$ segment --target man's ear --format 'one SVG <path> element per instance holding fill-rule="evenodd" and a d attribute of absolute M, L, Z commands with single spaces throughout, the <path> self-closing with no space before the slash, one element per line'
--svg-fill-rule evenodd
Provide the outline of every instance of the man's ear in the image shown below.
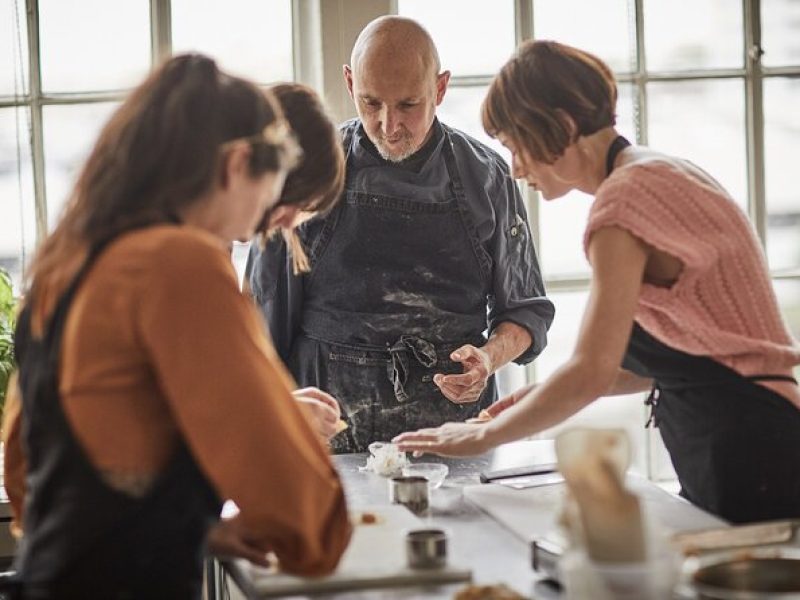
<path fill-rule="evenodd" d="M 353 77 L 352 70 L 350 66 L 345 64 L 343 67 L 343 74 L 348 92 L 350 97 L 355 101 L 353 90 Z"/>
<path fill-rule="evenodd" d="M 445 71 L 437 75 L 436 80 L 436 105 L 439 106 L 443 100 L 445 95 L 451 74 L 450 71 Z"/>

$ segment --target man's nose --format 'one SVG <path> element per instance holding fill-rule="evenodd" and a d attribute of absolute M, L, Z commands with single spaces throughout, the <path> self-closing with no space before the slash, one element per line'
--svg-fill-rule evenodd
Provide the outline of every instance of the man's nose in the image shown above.
<path fill-rule="evenodd" d="M 385 108 L 382 115 L 382 128 L 384 136 L 386 137 L 393 138 L 400 126 L 400 120 L 397 112 L 389 108 Z"/>

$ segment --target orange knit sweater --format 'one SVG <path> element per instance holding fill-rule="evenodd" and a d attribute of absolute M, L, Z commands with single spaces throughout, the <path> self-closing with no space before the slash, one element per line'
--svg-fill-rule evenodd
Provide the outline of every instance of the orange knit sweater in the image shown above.
<path fill-rule="evenodd" d="M 720 185 L 707 174 L 688 162 L 663 156 L 630 162 L 616 169 L 600 186 L 590 213 L 584 239 L 586 251 L 592 233 L 604 227 L 613 226 L 624 228 L 647 244 L 679 259 L 684 266 L 677 281 L 669 289 L 643 283 L 635 319 L 644 329 L 665 344 L 689 354 L 707 356 L 745 376 L 759 374 L 792 375 L 792 366 L 800 364 L 800 346 L 790 333 L 780 313 L 761 246 L 747 217 Z M 790 382 L 758 382 L 787 398 L 800 408 L 800 387 Z"/>

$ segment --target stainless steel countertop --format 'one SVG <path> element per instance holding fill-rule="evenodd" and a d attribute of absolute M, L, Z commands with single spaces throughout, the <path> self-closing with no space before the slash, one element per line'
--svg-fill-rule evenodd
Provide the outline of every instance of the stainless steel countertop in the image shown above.
<path fill-rule="evenodd" d="M 449 465 L 450 472 L 442 487 L 431 492 L 431 509 L 422 518 L 428 523 L 450 530 L 449 563 L 455 567 L 472 569 L 474 583 L 486 585 L 504 583 L 525 596 L 545 599 L 559 597 L 548 585 L 538 582 L 539 576 L 530 568 L 530 550 L 528 545 L 463 497 L 461 487 L 479 483 L 478 473 L 489 466 L 491 454 L 480 457 L 467 459 L 434 459 Z M 355 509 L 389 503 L 387 479 L 358 470 L 366 463 L 367 454 L 334 455 L 334 462 L 342 478 L 349 504 Z M 408 600 L 422 598 L 433 600 L 451 599 L 462 584 L 429 587 L 412 587 L 317 595 L 313 598 L 327 600 Z"/>

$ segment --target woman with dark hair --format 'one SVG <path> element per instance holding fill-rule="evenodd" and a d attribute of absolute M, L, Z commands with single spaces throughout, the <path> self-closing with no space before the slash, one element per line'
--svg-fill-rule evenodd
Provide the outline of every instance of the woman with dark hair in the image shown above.
<path fill-rule="evenodd" d="M 791 370 L 800 363 L 800 348 L 782 320 L 761 246 L 745 214 L 711 176 L 687 161 L 631 145 L 614 129 L 617 89 L 610 68 L 589 53 L 554 42 L 540 41 L 525 43 L 494 79 L 482 108 L 484 128 L 513 152 L 513 170 L 550 201 L 576 188 L 594 196 L 583 243 L 593 273 L 589 299 L 573 356 L 545 382 L 525 389 L 497 403 L 489 412 L 493 419 L 484 424 L 452 424 L 397 436 L 401 449 L 452 455 L 475 454 L 554 426 L 601 396 L 650 390 L 651 420 L 659 429 L 670 454 L 685 497 L 702 508 L 733 522 L 799 517 L 800 508 L 800 390 Z"/>
<path fill-rule="evenodd" d="M 227 250 L 230 240 L 251 237 L 265 213 L 268 226 L 290 228 L 299 210 L 315 207 L 300 199 L 284 199 L 280 193 L 287 173 L 297 164 L 301 153 L 276 101 L 247 81 L 222 73 L 211 59 L 193 54 L 170 59 L 130 95 L 104 128 L 79 177 L 62 219 L 35 258 L 17 332 L 21 418 L 10 418 L 8 470 L 12 476 L 27 462 L 23 514 L 19 488 L 9 495 L 24 533 L 15 564 L 24 598 L 200 598 L 202 552 L 208 531 L 219 519 L 221 499 L 234 499 L 241 513 L 213 529 L 210 543 L 264 564 L 266 552 L 275 552 L 285 572 L 310 575 L 331 572 L 345 548 L 351 532 L 341 485 L 322 441 L 291 394 L 293 384 L 263 333 L 257 311 L 240 292 Z"/>
<path fill-rule="evenodd" d="M 283 340 L 293 340 L 300 325 L 301 314 L 287 306 L 282 310 L 265 310 L 266 305 L 287 300 L 299 305 L 298 299 L 303 293 L 301 280 L 292 276 L 307 272 L 310 268 L 305 249 L 294 228 L 314 215 L 327 212 L 340 199 L 344 185 L 345 157 L 341 136 L 317 93 L 305 85 L 294 83 L 280 83 L 269 88 L 280 104 L 303 151 L 299 164 L 288 176 L 281 196 L 292 202 L 310 202 L 310 207 L 296 214 L 290 228 L 281 228 L 282 238 L 275 241 L 276 252 L 264 252 L 266 240 L 278 232 L 274 227 L 271 231 L 264 221 L 260 226 L 258 237 L 251 246 L 245 270 L 243 287 L 255 300 L 263 315 L 276 346 L 280 347 L 288 345 Z M 313 388 L 305 388 L 297 393 L 312 391 L 313 398 L 319 401 L 309 407 L 317 416 L 317 422 L 330 425 L 332 417 L 320 403 L 326 401 L 330 404 L 331 397 Z M 277 272 L 283 272 L 288 276 L 281 281 L 274 282 L 273 274 Z M 290 269 L 275 269 L 274 261 L 291 265 Z M 275 294 L 276 285 L 289 291 Z M 275 320 L 275 315 L 290 315 L 287 319 Z M 336 404 L 334 409 L 338 418 L 341 408 Z"/>
<path fill-rule="evenodd" d="M 275 219 L 276 215 L 270 212 L 266 213 L 256 229 L 257 235 L 248 256 L 243 284 L 244 291 L 257 299 L 265 294 L 259 284 L 264 281 L 263 262 L 253 260 L 263 249 L 268 239 L 278 234 L 282 236 L 280 259 L 291 263 L 293 274 L 309 272 L 310 267 L 306 252 L 295 230 L 300 223 L 316 214 L 328 212 L 340 198 L 344 184 L 345 162 L 341 139 L 320 98 L 312 88 L 299 83 L 281 83 L 270 87 L 269 91 L 277 100 L 302 150 L 299 162 L 287 177 L 281 195 L 280 203 L 285 207 L 299 207 L 289 219 Z M 295 391 L 294 395 L 310 413 L 320 433 L 326 438 L 331 438 L 342 430 L 341 411 L 336 399 L 316 387 L 307 387 Z M 286 322 L 272 323 L 273 331 L 279 336 L 297 326 L 288 318 Z M 250 286 L 251 274 L 257 273 L 255 291 Z M 288 279 L 284 285 L 293 285 L 293 279 Z"/>
<path fill-rule="evenodd" d="M 345 159 L 340 136 L 317 93 L 310 87 L 296 83 L 280 83 L 269 88 L 270 93 L 277 99 L 303 152 L 298 165 L 288 174 L 281 196 L 281 203 L 294 206 L 303 205 L 302 213 L 292 223 L 292 228 L 281 228 L 293 263 L 293 272 L 296 274 L 309 271 L 309 266 L 305 251 L 294 230 L 296 225 L 317 213 L 325 213 L 338 202 L 344 185 Z M 266 215 L 256 230 L 260 237 L 257 248 L 263 246 L 265 236 L 270 234 Z"/>

